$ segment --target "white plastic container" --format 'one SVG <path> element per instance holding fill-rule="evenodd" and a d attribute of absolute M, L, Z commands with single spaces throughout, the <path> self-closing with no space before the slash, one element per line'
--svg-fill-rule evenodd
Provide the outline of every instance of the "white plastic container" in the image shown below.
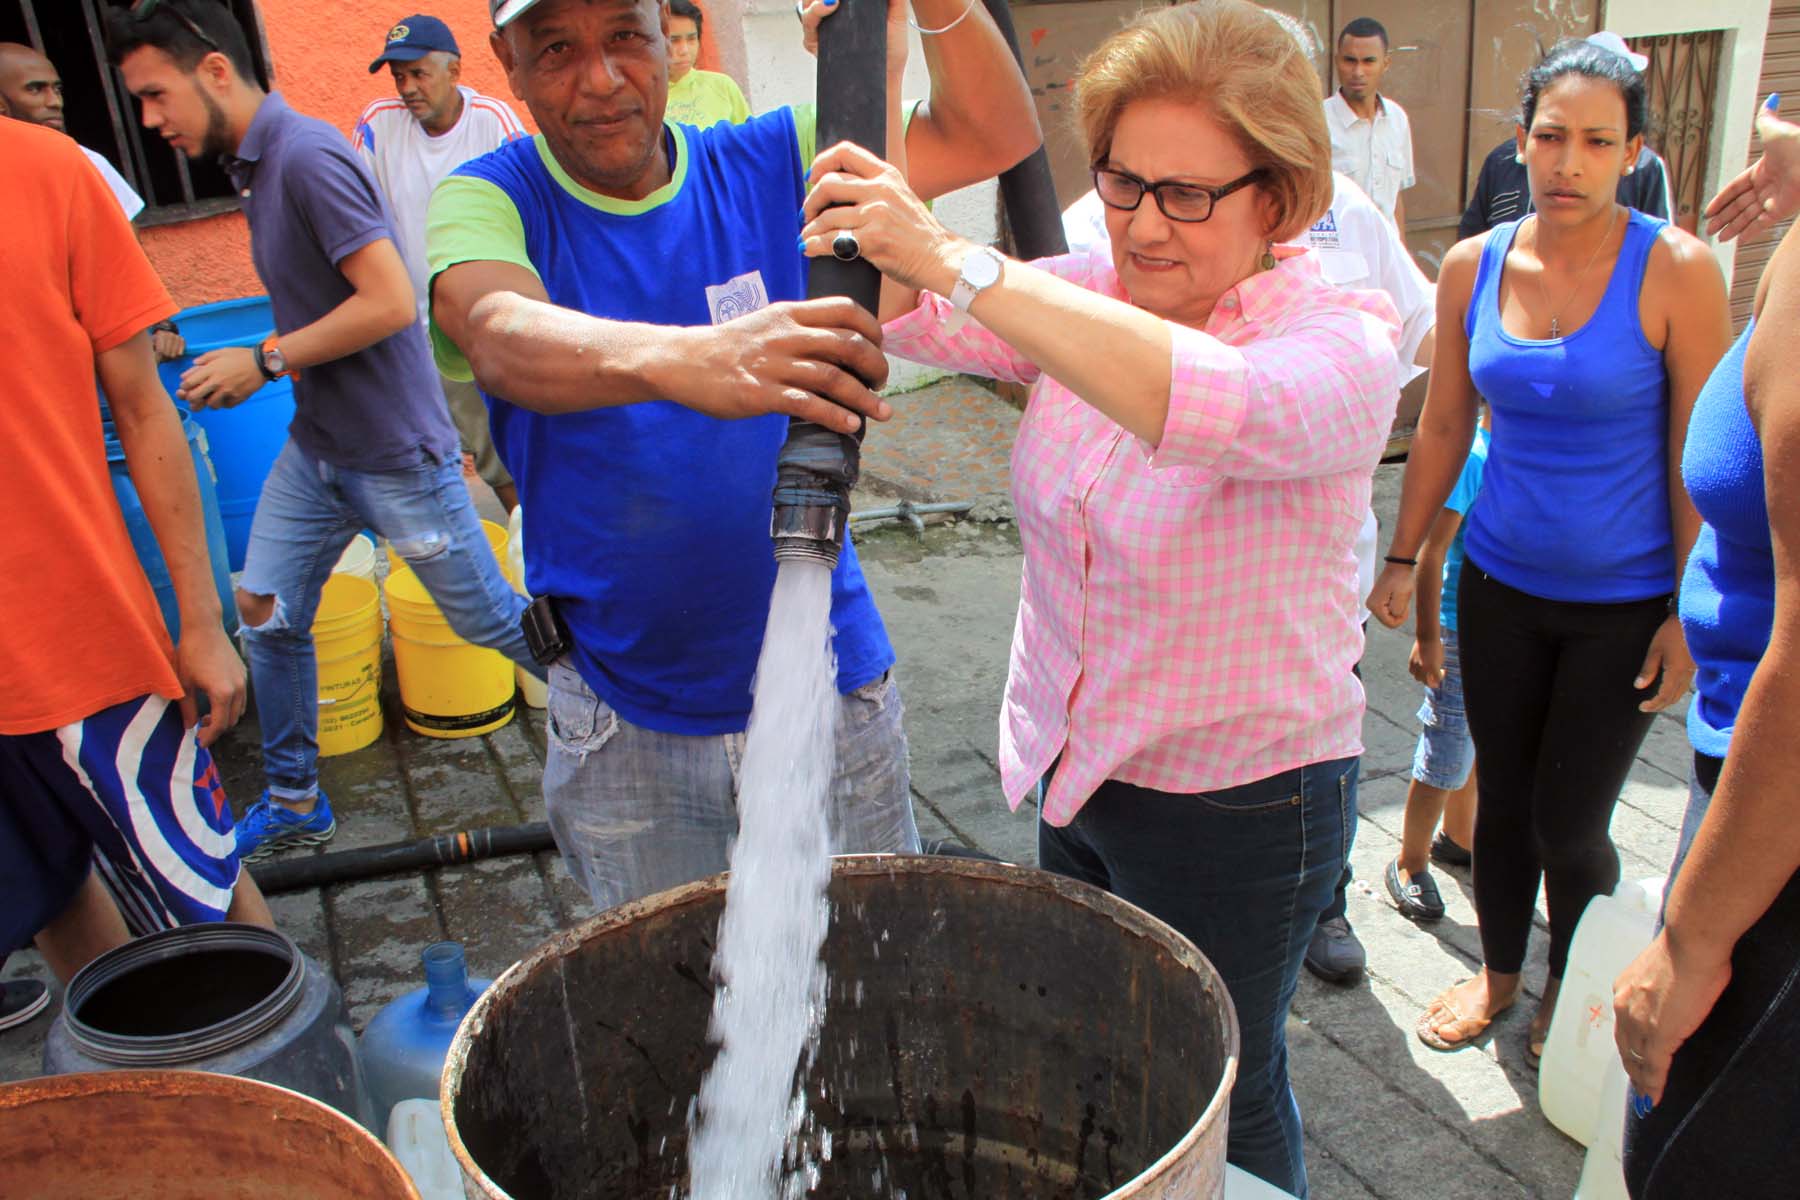
<path fill-rule="evenodd" d="M 410 1176 L 422 1200 L 465 1200 L 461 1172 L 448 1142 L 438 1100 L 408 1099 L 395 1104 L 389 1115 L 386 1140 L 388 1147 Z"/>
<path fill-rule="evenodd" d="M 1291 1194 L 1277 1188 L 1260 1178 L 1227 1163 L 1223 1200 L 1294 1200 Z"/>
<path fill-rule="evenodd" d="M 1544 1115 L 1559 1129 L 1585 1146 L 1593 1144 L 1600 1122 L 1609 1068 L 1619 1066 L 1614 1034 L 1613 1001 L 1615 978 L 1650 944 L 1661 903 L 1662 879 L 1621 882 L 1611 897 L 1596 897 L 1588 906 L 1576 930 L 1540 1068 L 1539 1097 Z"/>
<path fill-rule="evenodd" d="M 524 574 L 522 520 L 522 506 L 515 506 L 509 520 L 506 570 L 513 585 L 523 593 L 525 589 Z M 521 698 L 529 707 L 542 710 L 547 707 L 547 684 L 517 665 L 515 671 Z"/>
<path fill-rule="evenodd" d="M 333 569 L 333 573 L 346 573 L 375 583 L 377 555 L 374 541 L 360 533 L 351 539 Z"/>
<path fill-rule="evenodd" d="M 1629 1080 L 1616 1054 L 1607 1071 L 1601 1094 L 1600 1107 L 1594 1139 L 1585 1157 L 1583 1170 L 1573 1200 L 1629 1200 L 1622 1166 L 1622 1140 Z"/>

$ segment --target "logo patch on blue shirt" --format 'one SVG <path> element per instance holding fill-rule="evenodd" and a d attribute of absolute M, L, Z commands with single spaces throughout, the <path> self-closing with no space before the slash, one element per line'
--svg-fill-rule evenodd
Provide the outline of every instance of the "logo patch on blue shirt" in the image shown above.
<path fill-rule="evenodd" d="M 770 303 L 760 271 L 753 271 L 734 278 L 723 284 L 708 286 L 705 290 L 713 324 L 718 325 L 761 309 Z"/>

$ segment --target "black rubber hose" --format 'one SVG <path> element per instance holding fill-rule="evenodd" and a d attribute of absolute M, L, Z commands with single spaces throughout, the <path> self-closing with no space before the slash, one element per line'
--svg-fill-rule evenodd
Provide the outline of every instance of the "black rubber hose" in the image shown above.
<path fill-rule="evenodd" d="M 1039 147 L 1023 160 L 1000 176 L 1000 192 L 1015 252 L 1019 258 L 1027 260 L 1065 254 L 1068 249 L 1046 146 L 1040 143 Z M 984 0 L 985 6 L 1011 49 L 1023 75 L 1025 67 L 1008 0 Z"/>
<path fill-rule="evenodd" d="M 835 566 L 841 549 L 849 511 L 849 494 L 859 476 L 861 429 L 854 435 L 843 434 L 806 421 L 793 420 L 778 460 L 771 528 L 776 558 L 816 559 Z M 817 144 L 822 150 L 847 139 L 884 157 L 886 148 L 886 88 L 868 83 L 886 78 L 886 5 L 880 0 L 842 0 L 839 11 L 820 26 L 817 93 Z M 833 257 L 810 258 L 807 297 L 848 296 L 872 314 L 879 312 L 880 272 L 864 260 L 842 261 Z"/>
<path fill-rule="evenodd" d="M 556 848 L 548 824 L 540 822 L 514 826 L 486 827 L 402 842 L 261 863 L 250 868 L 251 875 L 265 895 L 468 863 L 487 858 L 532 854 Z"/>

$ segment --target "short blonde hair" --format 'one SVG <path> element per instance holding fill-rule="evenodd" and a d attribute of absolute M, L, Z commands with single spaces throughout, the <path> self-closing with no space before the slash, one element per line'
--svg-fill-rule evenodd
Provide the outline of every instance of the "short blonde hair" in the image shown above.
<path fill-rule="evenodd" d="M 1076 114 L 1092 165 L 1105 162 L 1119 117 L 1131 103 L 1149 99 L 1185 100 L 1204 106 L 1235 137 L 1253 166 L 1266 172 L 1257 187 L 1272 201 L 1276 214 L 1271 241 L 1292 241 L 1328 210 L 1334 190 L 1329 134 L 1323 110 L 1319 76 L 1293 32 L 1275 14 L 1248 0 L 1196 0 L 1177 6 L 1146 11 L 1099 46 L 1084 62 L 1075 84 Z"/>

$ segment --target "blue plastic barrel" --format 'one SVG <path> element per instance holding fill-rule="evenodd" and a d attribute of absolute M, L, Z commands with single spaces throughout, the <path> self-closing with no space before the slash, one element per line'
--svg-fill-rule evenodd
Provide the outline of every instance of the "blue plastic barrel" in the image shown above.
<path fill-rule="evenodd" d="M 166 626 L 172 639 L 179 640 L 180 624 L 177 597 L 167 566 L 126 464 L 124 448 L 115 435 L 110 421 L 106 421 L 106 453 L 115 494 L 141 565 L 154 590 Z M 226 534 L 214 485 L 212 465 L 208 458 L 206 433 L 185 412 L 179 412 L 194 468 L 204 516 L 209 555 L 222 608 L 224 628 L 229 635 L 236 632 L 239 624 L 229 569 L 226 562 Z"/>
<path fill-rule="evenodd" d="M 223 522 L 229 570 L 242 569 L 255 507 L 267 474 L 286 440 L 295 407 L 291 379 L 282 378 L 267 384 L 231 409 L 193 411 L 193 419 L 205 430 L 217 476 L 217 503 Z M 262 296 L 217 302 L 184 310 L 176 316 L 189 356 L 159 365 L 162 381 L 173 398 L 182 374 L 192 366 L 193 357 L 218 348 L 257 345 L 273 333 L 274 323 L 269 298 Z"/>

